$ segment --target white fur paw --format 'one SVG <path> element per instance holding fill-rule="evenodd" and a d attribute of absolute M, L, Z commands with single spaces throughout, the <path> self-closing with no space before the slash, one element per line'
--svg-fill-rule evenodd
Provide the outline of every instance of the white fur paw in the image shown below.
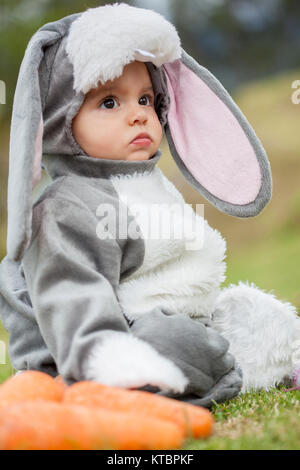
<path fill-rule="evenodd" d="M 144 386 L 148 384 L 158 387 L 164 391 L 171 391 L 182 393 L 189 382 L 181 370 L 170 360 L 159 354 L 152 346 L 140 339 L 135 337 L 129 333 L 117 332 L 110 332 L 107 336 L 99 345 L 94 348 L 87 359 L 85 366 L 85 370 L 86 380 L 93 380 L 107 385 L 128 388 L 136 388 Z"/>
<path fill-rule="evenodd" d="M 231 285 L 222 291 L 216 301 L 213 316 L 212 326 L 230 342 L 230 351 L 235 357 L 243 373 L 243 391 L 262 388 L 267 390 L 281 382 L 284 377 L 291 377 L 299 360 L 300 344 L 300 319 L 297 314 L 296 308 L 288 302 L 280 301 L 271 293 L 267 293 L 255 286 L 239 282 L 237 286 Z"/>

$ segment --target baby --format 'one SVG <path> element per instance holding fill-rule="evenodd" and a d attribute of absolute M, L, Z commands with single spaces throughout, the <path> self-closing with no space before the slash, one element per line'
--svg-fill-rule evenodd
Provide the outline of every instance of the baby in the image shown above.
<path fill-rule="evenodd" d="M 203 404 L 208 403 L 203 391 L 214 386 L 217 380 L 226 378 L 226 384 L 217 387 L 220 398 L 237 392 L 241 384 L 240 377 L 234 369 L 234 359 L 228 352 L 228 343 L 214 331 L 177 314 L 184 313 L 204 315 L 211 292 L 201 294 L 201 277 L 208 283 L 209 264 L 207 260 L 205 274 L 198 265 L 196 277 L 193 271 L 193 259 L 200 263 L 205 249 L 196 254 L 185 251 L 185 239 L 149 239 L 145 237 L 145 210 L 154 203 L 161 202 L 183 204 L 183 198 L 155 165 L 161 156 L 159 149 L 163 133 L 162 126 L 155 108 L 155 95 L 147 65 L 136 60 L 125 66 L 121 76 L 98 86 L 87 93 L 72 123 L 73 137 L 88 157 L 55 155 L 44 155 L 43 160 L 53 181 L 37 201 L 33 210 L 33 237 L 23 259 L 24 272 L 39 329 L 51 353 L 58 371 L 68 383 L 90 379 L 113 385 L 135 388 L 151 386 L 168 393 L 196 397 L 195 392 L 200 393 Z M 124 203 L 129 226 L 138 225 L 139 239 L 129 231 L 124 239 L 109 232 L 107 237 L 98 237 L 99 215 L 102 207 L 114 208 L 119 220 Z M 213 279 L 212 285 L 216 286 L 223 275 L 224 241 L 215 231 L 215 239 L 220 238 L 220 247 L 214 246 L 214 265 L 219 250 L 220 274 Z M 141 211 L 132 216 L 131 209 L 136 201 L 140 203 Z M 168 212 L 168 204 L 162 208 Z M 185 223 L 177 218 L 176 223 Z M 165 286 L 167 280 L 168 294 Z"/>
<path fill-rule="evenodd" d="M 10 335 L 10 358 L 15 369 L 39 369 L 54 376 L 60 373 L 68 384 L 81 380 L 91 380 L 127 388 L 143 388 L 204 406 L 233 397 L 242 389 L 241 375 L 229 347 L 236 352 L 246 380 L 253 377 L 253 371 L 239 350 L 239 332 L 228 343 L 226 327 L 234 319 L 241 332 L 234 297 L 238 295 L 240 308 L 254 298 L 259 300 L 248 315 L 255 315 L 272 302 L 267 295 L 261 301 L 255 289 L 242 287 L 220 294 L 220 286 L 225 277 L 225 240 L 185 203 L 183 197 L 157 166 L 161 153 L 159 149 L 164 130 L 173 156 L 185 177 L 213 204 L 232 215 L 249 216 L 259 212 L 268 200 L 270 179 L 266 157 L 253 131 L 217 81 L 180 49 L 177 33 L 171 24 L 155 13 L 121 4 L 116 4 L 89 10 L 44 26 L 32 39 L 26 52 L 15 96 L 11 136 L 12 142 L 9 193 L 8 254 L 0 265 L 1 318 Z M 34 203 L 27 196 L 39 177 L 41 158 L 51 181 Z M 149 227 L 159 229 L 165 219 L 182 237 L 147 236 Z M 281 379 L 292 367 L 290 350 L 285 364 L 273 369 L 267 385 Z M 278 315 L 295 325 L 294 312 L 279 303 Z M 191 221 L 202 222 L 203 233 L 183 230 Z M 214 131 L 213 146 L 206 133 L 210 124 Z M 212 178 L 214 164 L 222 169 L 217 178 Z M 240 151 L 243 156 L 242 163 L 233 172 Z M 31 106 L 30 122 L 23 117 Z M 150 210 L 154 207 L 158 210 L 159 221 Z M 27 140 L 15 148 L 16 142 L 22 138 Z M 190 240 L 200 243 L 188 249 Z M 169 223 L 171 208 L 175 208 L 174 216 Z M 221 122 L 210 121 L 217 114 Z M 227 325 L 221 323 L 226 316 Z"/>

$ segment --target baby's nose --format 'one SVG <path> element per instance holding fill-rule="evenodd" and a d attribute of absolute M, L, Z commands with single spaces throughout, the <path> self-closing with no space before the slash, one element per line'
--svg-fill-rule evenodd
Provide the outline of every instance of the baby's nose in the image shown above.
<path fill-rule="evenodd" d="M 143 123 L 147 122 L 148 116 L 147 118 L 147 113 L 145 107 L 145 106 L 138 105 L 132 107 L 128 114 L 128 118 L 130 125 L 132 125 L 136 123 Z"/>

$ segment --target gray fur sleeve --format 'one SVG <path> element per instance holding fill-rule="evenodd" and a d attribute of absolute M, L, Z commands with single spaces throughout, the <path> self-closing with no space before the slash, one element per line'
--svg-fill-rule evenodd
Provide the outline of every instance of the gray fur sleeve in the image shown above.
<path fill-rule="evenodd" d="M 115 386 L 134 387 L 150 384 L 157 386 L 164 390 L 182 391 L 187 382 L 183 374 L 170 360 L 165 358 L 144 341 L 133 336 L 122 312 L 115 292 L 120 276 L 122 251 L 116 239 L 99 239 L 96 235 L 97 218 L 83 203 L 62 198 L 48 198 L 35 205 L 33 212 L 33 235 L 23 260 L 24 272 L 33 307 L 40 330 L 48 348 L 56 363 L 59 372 L 68 384 L 81 380 L 93 380 Z"/>
<path fill-rule="evenodd" d="M 242 385 L 242 379 L 240 373 L 236 368 L 235 358 L 228 352 L 229 342 L 213 329 L 193 320 L 185 315 L 165 311 L 157 308 L 147 315 L 142 316 L 135 321 L 131 327 L 136 336 L 150 343 L 158 352 L 162 352 L 183 371 L 189 382 L 182 394 L 159 391 L 155 393 L 202 406 L 211 407 L 214 401 L 221 402 L 236 396 L 240 392 Z M 151 387 L 145 387 L 142 389 L 151 391 Z"/>

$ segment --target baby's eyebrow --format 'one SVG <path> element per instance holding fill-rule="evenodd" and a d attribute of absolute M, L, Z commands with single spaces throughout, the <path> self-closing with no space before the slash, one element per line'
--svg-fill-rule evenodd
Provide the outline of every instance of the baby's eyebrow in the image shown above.
<path fill-rule="evenodd" d="M 115 91 L 115 90 L 122 91 L 122 90 L 120 87 L 116 86 L 102 86 L 96 92 L 97 95 L 109 93 Z M 150 86 L 142 87 L 144 88 L 140 89 L 140 93 L 146 92 L 149 91 L 153 91 L 153 87 L 151 84 Z"/>

